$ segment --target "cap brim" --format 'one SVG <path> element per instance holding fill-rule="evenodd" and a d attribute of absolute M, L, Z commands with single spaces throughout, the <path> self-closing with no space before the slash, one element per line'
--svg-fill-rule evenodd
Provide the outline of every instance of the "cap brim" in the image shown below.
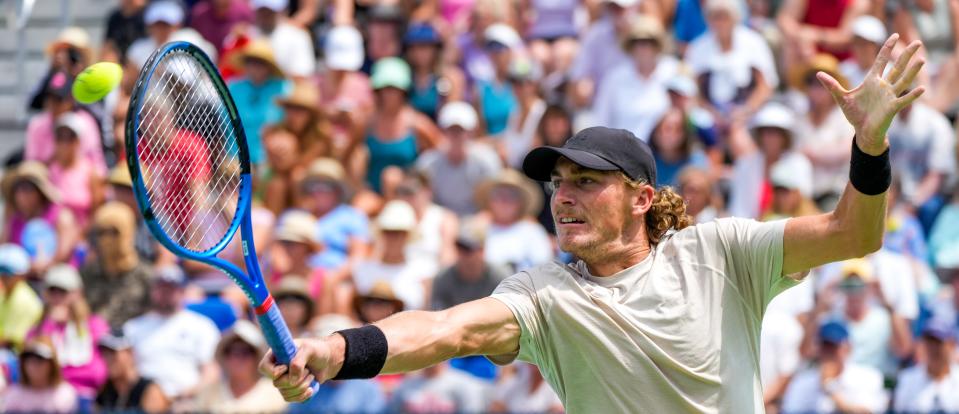
<path fill-rule="evenodd" d="M 532 150 L 525 158 L 523 164 L 523 172 L 530 178 L 537 181 L 545 182 L 550 181 L 553 170 L 557 161 L 561 156 L 566 158 L 578 165 L 586 168 L 603 171 L 612 171 L 621 170 L 618 166 L 601 157 L 586 151 L 567 148 L 549 147 L 542 147 Z"/>

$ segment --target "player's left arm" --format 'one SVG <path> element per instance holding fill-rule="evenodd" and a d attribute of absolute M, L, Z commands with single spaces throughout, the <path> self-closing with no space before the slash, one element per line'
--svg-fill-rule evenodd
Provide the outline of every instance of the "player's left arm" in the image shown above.
<path fill-rule="evenodd" d="M 793 275 L 829 262 L 863 256 L 879 249 L 884 235 L 887 196 L 885 191 L 863 193 L 864 188 L 888 188 L 888 175 L 879 156 L 887 154 L 888 144 L 886 133 L 895 115 L 918 98 L 925 89 L 920 86 L 901 96 L 912 84 L 924 62 L 921 58 L 912 59 L 922 43 L 915 41 L 905 49 L 884 77 L 883 73 L 899 34 L 893 34 L 883 46 L 874 64 L 860 86 L 847 91 L 832 77 L 822 72 L 816 75 L 837 102 L 847 119 L 855 128 L 855 144 L 865 155 L 853 156 L 851 177 L 858 176 L 857 185 L 851 183 L 847 185 L 835 210 L 829 213 L 813 216 L 792 218 L 786 223 L 783 244 L 783 275 Z"/>

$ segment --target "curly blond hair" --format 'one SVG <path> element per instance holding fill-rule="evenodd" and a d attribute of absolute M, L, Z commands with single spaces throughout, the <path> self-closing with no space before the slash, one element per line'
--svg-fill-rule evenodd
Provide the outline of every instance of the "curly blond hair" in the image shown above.
<path fill-rule="evenodd" d="M 691 217 L 686 214 L 686 205 L 685 200 L 670 187 L 666 186 L 656 190 L 651 208 L 645 215 L 645 221 L 649 242 L 654 245 L 660 242 L 663 236 L 671 229 L 680 230 L 691 225 L 693 221 Z M 632 179 L 623 173 L 619 173 L 630 188 L 637 189 L 646 182 Z"/>

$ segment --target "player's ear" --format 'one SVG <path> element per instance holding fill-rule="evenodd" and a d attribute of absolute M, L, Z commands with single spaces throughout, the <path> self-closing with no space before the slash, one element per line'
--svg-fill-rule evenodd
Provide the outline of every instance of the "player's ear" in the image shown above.
<path fill-rule="evenodd" d="M 635 188 L 631 188 L 632 195 L 631 197 L 632 203 L 631 207 L 634 215 L 638 216 L 646 214 L 652 207 L 655 197 L 656 191 L 654 187 L 645 183 L 641 183 Z"/>

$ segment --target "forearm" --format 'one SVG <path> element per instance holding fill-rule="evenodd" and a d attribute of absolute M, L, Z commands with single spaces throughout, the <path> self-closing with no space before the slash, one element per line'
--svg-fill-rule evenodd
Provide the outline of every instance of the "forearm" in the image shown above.
<path fill-rule="evenodd" d="M 924 204 L 938 192 L 942 184 L 943 178 L 943 174 L 935 172 L 930 172 L 922 179 L 913 196 L 908 200 L 913 206 L 918 207 Z"/>
<path fill-rule="evenodd" d="M 468 350 L 463 340 L 463 332 L 448 321 L 444 316 L 445 312 L 407 311 L 381 321 L 374 324 L 382 330 L 388 339 L 389 349 L 386 362 L 381 373 L 396 373 L 412 371 L 428 367 L 452 358 L 465 355 Z"/>

